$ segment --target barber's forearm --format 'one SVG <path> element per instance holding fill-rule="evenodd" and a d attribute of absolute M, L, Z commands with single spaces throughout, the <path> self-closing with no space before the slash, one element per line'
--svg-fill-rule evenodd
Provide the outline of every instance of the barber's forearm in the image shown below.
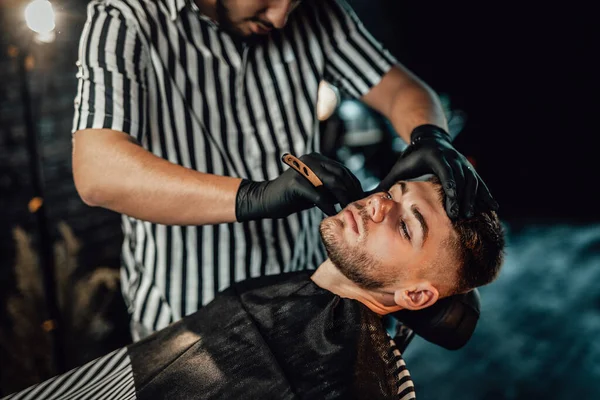
<path fill-rule="evenodd" d="M 435 92 L 425 85 L 419 85 L 415 84 L 398 90 L 392 101 L 388 117 L 394 128 L 406 143 L 410 143 L 410 135 L 414 128 L 420 125 L 427 124 L 432 124 L 448 130 L 447 120 L 439 98 Z"/>
<path fill-rule="evenodd" d="M 382 78 L 381 81 L 368 92 L 362 99 L 367 104 L 385 116 L 392 124 L 397 132 L 406 142 L 410 144 L 410 134 L 415 127 L 424 124 L 431 124 L 436 125 L 447 130 L 447 121 L 439 97 L 429 86 L 401 64 L 393 66 Z"/>
<path fill-rule="evenodd" d="M 150 153 L 132 141 L 112 140 L 114 132 L 106 131 L 99 133 L 76 133 L 74 141 L 73 162 L 74 177 L 77 189 L 84 201 L 91 206 L 99 206 L 143 220 L 166 225 L 199 225 L 235 222 L 235 203 L 236 195 L 241 179 L 201 173 L 169 162 Z"/>

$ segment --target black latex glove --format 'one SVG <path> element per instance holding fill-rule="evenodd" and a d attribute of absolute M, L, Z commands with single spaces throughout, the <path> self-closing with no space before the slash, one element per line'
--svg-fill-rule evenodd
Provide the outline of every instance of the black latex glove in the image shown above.
<path fill-rule="evenodd" d="M 317 153 L 313 153 L 299 157 L 319 178 L 323 182 L 322 186 L 316 188 L 304 177 L 293 169 L 288 169 L 274 180 L 262 182 L 243 180 L 238 190 L 236 198 L 236 217 L 238 222 L 267 218 L 282 218 L 294 213 L 310 208 L 316 205 L 326 214 L 330 216 L 336 214 L 334 205 L 339 203 L 343 207 L 350 203 L 363 197 L 364 193 L 358 179 L 342 164 Z"/>
<path fill-rule="evenodd" d="M 451 219 L 455 219 L 460 216 L 469 217 L 473 215 L 476 205 L 478 210 L 484 208 L 497 211 L 498 203 L 494 200 L 485 184 L 468 160 L 452 146 L 450 134 L 435 125 L 421 125 L 414 129 L 411 135 L 411 143 L 401 155 L 389 173 L 379 185 L 377 190 L 387 190 L 399 180 L 413 179 L 423 175 L 432 173 L 440 179 L 446 196 L 446 212 Z"/>

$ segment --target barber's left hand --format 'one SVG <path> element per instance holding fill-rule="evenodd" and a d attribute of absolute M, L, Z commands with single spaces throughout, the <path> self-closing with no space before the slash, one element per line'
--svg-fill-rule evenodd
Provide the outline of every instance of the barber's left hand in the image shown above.
<path fill-rule="evenodd" d="M 442 129 L 433 125 L 421 125 L 413 130 L 411 134 L 411 143 L 401 155 L 389 173 L 378 186 L 378 190 L 387 190 L 399 180 L 412 179 L 423 175 L 432 173 L 439 178 L 446 195 L 446 212 L 451 219 L 455 219 L 460 216 L 471 217 L 474 213 L 475 205 L 497 211 L 499 205 L 493 198 L 487 187 L 468 160 L 452 146 L 450 135 Z"/>

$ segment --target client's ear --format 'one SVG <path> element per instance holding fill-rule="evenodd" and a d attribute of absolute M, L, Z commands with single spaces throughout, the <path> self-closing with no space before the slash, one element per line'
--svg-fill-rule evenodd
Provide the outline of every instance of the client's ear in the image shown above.
<path fill-rule="evenodd" d="M 439 291 L 429 282 L 421 282 L 408 288 L 397 289 L 394 293 L 394 297 L 395 303 L 405 309 L 412 310 L 418 310 L 426 308 L 434 304 L 439 299 Z"/>

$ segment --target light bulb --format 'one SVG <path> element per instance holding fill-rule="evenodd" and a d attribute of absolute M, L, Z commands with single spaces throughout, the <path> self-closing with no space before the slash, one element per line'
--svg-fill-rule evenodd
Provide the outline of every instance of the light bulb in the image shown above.
<path fill-rule="evenodd" d="M 43 37 L 49 36 L 55 27 L 55 16 L 54 11 L 50 2 L 46 0 L 34 0 L 25 8 L 25 20 L 29 28 Z"/>

